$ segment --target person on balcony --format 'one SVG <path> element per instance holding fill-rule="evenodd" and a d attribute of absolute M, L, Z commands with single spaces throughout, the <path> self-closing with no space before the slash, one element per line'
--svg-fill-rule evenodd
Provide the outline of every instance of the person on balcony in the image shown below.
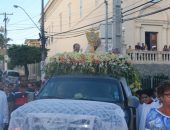
<path fill-rule="evenodd" d="M 133 50 L 131 46 L 132 45 L 129 45 L 127 51 L 126 49 L 127 54 L 131 53 Z"/>
<path fill-rule="evenodd" d="M 164 51 L 169 51 L 168 47 L 166 46 L 168 45 L 164 45 L 163 50 Z"/>
<path fill-rule="evenodd" d="M 157 50 L 157 46 L 152 46 L 152 51 L 156 51 Z"/>
<path fill-rule="evenodd" d="M 147 45 L 146 47 L 145 43 L 142 43 L 141 50 L 147 50 Z"/>
<path fill-rule="evenodd" d="M 135 50 L 141 50 L 141 46 L 139 41 L 136 46 L 135 44 Z"/>
<path fill-rule="evenodd" d="M 170 51 L 170 46 L 169 44 L 168 50 Z"/>

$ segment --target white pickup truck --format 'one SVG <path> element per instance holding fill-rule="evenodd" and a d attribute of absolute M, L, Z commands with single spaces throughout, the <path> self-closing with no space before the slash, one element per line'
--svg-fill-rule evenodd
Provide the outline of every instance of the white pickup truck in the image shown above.
<path fill-rule="evenodd" d="M 54 76 L 49 79 L 44 85 L 37 96 L 37 100 L 28 103 L 12 112 L 9 126 L 9 130 L 129 130 L 136 130 L 135 125 L 135 107 L 139 104 L 136 98 L 132 96 L 131 92 L 124 79 L 118 79 L 106 76 L 82 75 L 64 75 L 62 76 Z"/>

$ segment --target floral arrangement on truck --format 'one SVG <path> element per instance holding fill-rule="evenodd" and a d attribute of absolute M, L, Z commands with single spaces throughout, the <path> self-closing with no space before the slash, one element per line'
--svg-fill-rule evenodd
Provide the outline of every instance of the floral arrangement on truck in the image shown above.
<path fill-rule="evenodd" d="M 77 74 L 81 74 L 100 75 L 109 75 L 109 76 L 118 78 L 119 77 L 125 77 L 133 92 L 134 92 L 141 88 L 140 87 L 139 76 L 137 71 L 134 67 L 128 60 L 127 58 L 120 55 L 118 55 L 111 53 L 58 53 L 60 54 L 56 54 L 52 59 L 51 57 L 50 61 L 46 66 L 46 75 L 51 76 L 56 74 L 58 75 L 69 74 L 73 74 L 73 73 Z"/>

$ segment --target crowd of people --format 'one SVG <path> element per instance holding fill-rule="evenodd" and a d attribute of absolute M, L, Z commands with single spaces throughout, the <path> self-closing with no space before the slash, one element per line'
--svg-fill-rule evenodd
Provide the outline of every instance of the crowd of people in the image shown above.
<path fill-rule="evenodd" d="M 170 45 L 168 48 L 168 45 L 164 45 L 163 50 L 164 51 L 170 51 Z"/>
<path fill-rule="evenodd" d="M 142 43 L 138 42 L 136 46 L 135 44 L 135 50 L 148 50 L 147 45 L 144 43 Z"/>
<path fill-rule="evenodd" d="M 21 82 L 18 86 L 11 84 L 5 84 L 1 82 L 0 83 L 0 130 L 7 130 L 8 128 L 8 126 L 10 115 L 14 110 L 28 102 L 34 100 L 34 98 L 38 92 L 41 86 L 41 82 L 33 82 L 23 81 L 25 82 Z"/>
<path fill-rule="evenodd" d="M 142 43 L 138 42 L 133 49 L 131 45 L 129 45 L 127 49 L 127 53 L 129 53 L 133 51 L 133 50 L 140 51 L 138 50 L 144 51 L 145 50 L 156 51 L 157 50 L 157 46 L 153 45 L 149 48 L 148 47 L 145 43 Z M 162 50 L 163 51 L 170 51 L 170 46 L 166 45 L 165 44 Z"/>
<path fill-rule="evenodd" d="M 140 103 L 138 107 L 137 108 L 137 130 L 170 130 L 170 81 L 168 80 L 161 82 L 160 85 L 153 90 L 146 89 L 137 91 L 137 93 Z"/>

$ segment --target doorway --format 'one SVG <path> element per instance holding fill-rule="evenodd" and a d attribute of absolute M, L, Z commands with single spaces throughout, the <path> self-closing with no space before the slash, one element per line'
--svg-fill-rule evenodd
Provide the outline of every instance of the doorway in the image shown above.
<path fill-rule="evenodd" d="M 145 42 L 148 50 L 154 50 L 152 51 L 157 50 L 157 46 L 158 36 L 158 32 L 145 32 Z"/>

